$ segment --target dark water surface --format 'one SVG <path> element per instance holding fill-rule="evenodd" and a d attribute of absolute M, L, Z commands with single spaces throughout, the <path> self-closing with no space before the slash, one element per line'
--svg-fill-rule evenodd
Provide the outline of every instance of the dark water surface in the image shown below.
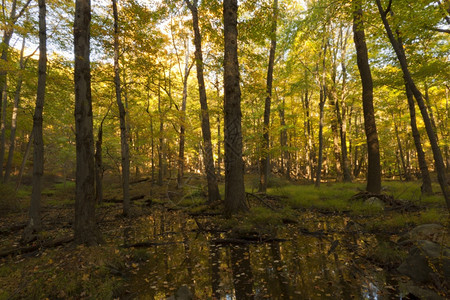
<path fill-rule="evenodd" d="M 145 247 L 134 250 L 134 260 L 131 277 L 127 281 L 127 289 L 133 299 L 165 299 L 171 296 L 182 286 L 187 286 L 197 299 L 403 299 L 385 270 L 370 263 L 364 256 L 377 242 L 376 237 L 371 235 L 363 235 L 353 228 L 352 222 L 346 217 L 326 216 L 308 213 L 303 216 L 301 224 L 289 225 L 277 232 L 278 241 L 243 243 L 233 243 L 228 239 L 226 233 L 215 233 L 198 231 L 198 226 L 194 220 L 178 212 L 159 211 L 152 216 L 138 219 L 133 226 L 125 230 L 125 244 L 147 241 L 156 242 L 155 246 Z M 208 220 L 197 219 L 199 224 Z"/>

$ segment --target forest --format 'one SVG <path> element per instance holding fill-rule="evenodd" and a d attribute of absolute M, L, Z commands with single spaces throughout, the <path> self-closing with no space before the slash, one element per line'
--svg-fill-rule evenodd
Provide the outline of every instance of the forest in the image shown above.
<path fill-rule="evenodd" d="M 1 0 L 0 87 L 0 299 L 448 299 L 450 295 L 450 125 L 450 0 L 127 0 Z"/>

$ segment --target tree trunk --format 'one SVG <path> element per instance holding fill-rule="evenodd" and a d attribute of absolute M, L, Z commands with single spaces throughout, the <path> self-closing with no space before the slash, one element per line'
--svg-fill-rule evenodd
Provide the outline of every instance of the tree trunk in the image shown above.
<path fill-rule="evenodd" d="M 405 155 L 404 157 L 403 149 L 399 135 L 399 132 L 397 123 L 395 121 L 395 117 L 393 113 L 392 115 L 393 120 L 396 139 L 397 143 L 399 152 L 399 156 L 401 164 L 401 168 L 403 169 L 404 177 L 405 181 L 410 181 L 411 179 L 408 170 L 405 160 Z M 402 175 L 399 167 L 399 173 L 400 179 Z"/>
<path fill-rule="evenodd" d="M 190 1 L 186 0 L 193 17 L 194 42 L 195 48 L 195 56 L 196 62 L 197 78 L 199 89 L 199 96 L 201 107 L 201 125 L 203 137 L 203 152 L 205 169 L 207 178 L 208 192 L 208 202 L 211 203 L 221 199 L 218 187 L 214 164 L 212 148 L 209 114 L 203 71 L 203 57 L 201 45 L 201 36 L 198 21 L 198 15 L 197 0 L 195 0 L 191 3 Z"/>
<path fill-rule="evenodd" d="M 32 0 L 27 0 L 17 14 L 17 0 L 13 0 L 11 4 L 11 9 L 9 17 L 7 20 L 3 20 L 3 36 L 1 44 L 1 55 L 0 59 L 3 63 L 7 63 L 9 50 L 10 45 L 9 45 L 14 32 L 14 27 L 17 21 L 23 14 L 27 8 L 31 1 Z M 1 117 L 0 124 L 0 178 L 3 174 L 3 163 L 5 152 L 5 143 L 6 117 L 7 95 L 7 70 L 0 70 L 0 113 Z M 5 18 L 5 7 L 3 7 L 3 13 Z"/>
<path fill-rule="evenodd" d="M 20 72 L 17 82 L 15 94 L 14 98 L 13 111 L 11 121 L 10 142 L 7 162 L 5 170 L 4 178 L 4 182 L 8 182 L 10 176 L 13 158 L 15 147 L 15 140 L 17 125 L 17 113 L 19 106 L 20 97 L 23 80 L 23 74 Z M 24 36 L 22 40 L 22 45 L 20 55 L 20 71 L 23 72 L 24 70 L 24 56 L 25 40 Z"/>
<path fill-rule="evenodd" d="M 159 134 L 158 155 L 158 185 L 161 186 L 163 185 L 163 175 L 164 171 L 163 160 L 163 146 L 164 140 L 163 136 L 164 124 L 164 117 L 161 106 L 160 84 L 160 79 L 158 82 L 158 101 L 159 123 Z"/>
<path fill-rule="evenodd" d="M 46 7 L 45 0 L 38 0 L 39 12 L 39 51 L 38 74 L 38 82 L 35 109 L 33 119 L 34 155 L 33 153 L 33 167 L 32 186 L 31 201 L 29 213 L 29 222 L 24 231 L 22 239 L 24 242 L 28 242 L 32 240 L 33 234 L 41 229 L 41 201 L 42 179 L 44 168 L 44 160 L 43 127 L 43 110 L 45 97 L 47 69 L 47 49 L 46 45 L 47 41 L 46 30 Z"/>
<path fill-rule="evenodd" d="M 322 73 L 322 77 L 320 81 L 319 112 L 319 147 L 317 167 L 316 174 L 315 187 L 320 187 L 322 169 L 323 155 L 323 137 L 324 115 L 324 107 L 326 100 L 327 93 L 326 76 L 326 59 L 327 45 L 324 40 L 323 50 Z"/>
<path fill-rule="evenodd" d="M 28 141 L 22 161 L 18 176 L 16 184 L 16 191 L 19 189 L 23 175 L 24 170 L 25 168 L 26 162 L 28 159 L 29 154 L 31 149 L 31 145 L 33 142 L 33 133 L 32 131 L 29 137 L 29 141 Z"/>
<path fill-rule="evenodd" d="M 273 72 L 274 66 L 276 46 L 277 39 L 276 38 L 277 23 L 278 11 L 278 0 L 273 0 L 272 13 L 272 20 L 270 36 L 271 40 L 271 44 L 269 54 L 269 58 L 267 74 L 266 87 L 266 93 L 264 115 L 263 132 L 262 151 L 260 174 L 260 178 L 259 191 L 265 193 L 267 189 L 268 180 L 270 169 L 270 159 L 269 138 L 270 114 L 272 95 Z"/>
<path fill-rule="evenodd" d="M 404 79 L 407 82 L 410 89 L 415 98 L 421 112 L 424 122 L 426 130 L 431 146 L 433 154 L 439 183 L 447 205 L 448 210 L 450 210 L 450 192 L 446 176 L 445 168 L 441 152 L 437 140 L 437 138 L 422 95 L 415 84 L 409 71 L 406 57 L 401 40 L 394 37 L 386 16 L 387 12 L 383 10 L 380 0 L 376 0 L 377 6 L 382 20 L 387 34 L 397 56 L 403 73 Z"/>
<path fill-rule="evenodd" d="M 225 211 L 228 216 L 238 212 L 248 210 L 245 200 L 244 175 L 244 163 L 242 157 L 242 140 L 241 117 L 242 117 L 240 104 L 241 100 L 241 94 L 239 82 L 239 67 L 237 51 L 238 38 L 237 25 L 237 15 L 238 7 L 237 0 L 223 0 L 224 30 L 224 41 L 225 45 L 224 58 L 224 110 L 225 114 L 224 119 L 225 127 L 224 131 L 225 159 Z"/>
<path fill-rule="evenodd" d="M 281 158 L 281 172 L 285 177 L 285 178 L 289 180 L 290 178 L 290 163 L 289 150 L 287 149 L 288 145 L 287 146 L 288 139 L 285 116 L 285 100 L 283 97 L 283 101 L 281 106 L 278 111 L 279 113 L 281 130 L 280 133 Z"/>
<path fill-rule="evenodd" d="M 103 200 L 103 184 L 102 186 L 104 170 L 102 156 L 103 129 L 103 124 L 109 112 L 110 106 L 107 111 L 100 124 L 98 131 L 97 140 L 95 143 L 95 152 L 94 156 L 95 160 L 95 171 L 96 201 L 99 205 Z"/>
<path fill-rule="evenodd" d="M 76 183 L 75 206 L 74 239 L 76 244 L 97 245 L 101 240 L 100 234 L 97 227 L 95 217 L 95 174 L 93 126 L 91 87 L 90 62 L 90 35 L 91 5 L 90 0 L 76 0 L 74 27 L 74 43 L 75 65 L 74 73 L 75 93 L 75 115 L 76 147 Z"/>
<path fill-rule="evenodd" d="M 347 67 L 345 63 L 346 59 L 347 42 L 348 38 L 349 31 L 347 29 L 344 36 L 344 34 L 341 27 L 341 61 L 342 83 L 342 92 L 341 103 L 337 97 L 336 102 L 336 111 L 339 128 L 340 137 L 341 153 L 341 165 L 343 176 L 343 182 L 352 182 L 351 172 L 348 164 L 348 153 L 346 139 L 347 141 L 347 128 L 346 124 L 347 118 L 347 114 L 345 102 L 346 95 L 347 81 Z"/>
<path fill-rule="evenodd" d="M 128 139 L 128 132 L 126 124 L 126 111 L 121 98 L 121 81 L 120 76 L 119 55 L 119 38 L 118 19 L 117 2 L 116 0 L 112 0 L 113 7 L 114 25 L 114 78 L 116 98 L 119 111 L 121 142 L 121 159 L 122 175 L 123 207 L 123 212 L 124 216 L 129 216 L 130 204 L 129 186 L 130 166 L 129 148 Z"/>
<path fill-rule="evenodd" d="M 361 0 L 353 0 L 352 3 L 354 9 L 353 16 L 353 24 L 354 42 L 357 54 L 357 62 L 362 84 L 362 94 L 364 121 L 364 125 L 367 143 L 368 159 L 367 182 L 366 190 L 372 193 L 379 194 L 381 191 L 381 171 L 379 145 L 377 130 L 375 121 L 375 117 L 373 103 L 373 85 L 370 67 L 368 59 L 368 53 L 366 44 L 363 19 L 362 2 Z"/>
<path fill-rule="evenodd" d="M 181 110 L 180 112 L 181 114 L 179 141 L 178 167 L 177 176 L 177 188 L 181 188 L 183 184 L 183 180 L 185 160 L 185 132 L 186 114 L 187 94 L 187 90 L 188 86 L 187 83 L 190 69 L 189 66 L 189 42 L 186 48 L 185 63 L 185 67 L 183 79 L 183 90 Z"/>
<path fill-rule="evenodd" d="M 96 203 L 98 204 L 102 203 L 103 199 L 103 184 L 102 186 L 103 178 L 103 172 L 102 151 L 102 138 L 103 132 L 102 125 L 104 124 L 101 124 L 98 130 L 98 133 L 97 140 L 95 143 L 95 181 Z"/>

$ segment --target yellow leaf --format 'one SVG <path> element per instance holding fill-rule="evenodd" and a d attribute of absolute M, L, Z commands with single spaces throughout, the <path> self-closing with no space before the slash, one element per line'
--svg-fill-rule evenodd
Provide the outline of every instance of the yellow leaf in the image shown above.
<path fill-rule="evenodd" d="M 89 280 L 89 274 L 85 273 L 87 274 L 85 274 L 82 276 L 82 280 L 85 281 Z"/>

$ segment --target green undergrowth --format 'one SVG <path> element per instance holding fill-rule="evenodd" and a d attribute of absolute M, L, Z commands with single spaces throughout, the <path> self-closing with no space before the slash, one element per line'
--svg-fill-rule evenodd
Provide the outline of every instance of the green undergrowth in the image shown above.
<path fill-rule="evenodd" d="M 448 226 L 448 214 L 445 209 L 435 208 L 430 208 L 422 211 L 411 213 L 406 213 L 392 212 L 387 214 L 383 214 L 383 216 L 370 221 L 365 224 L 366 230 L 376 232 L 384 231 L 393 232 L 405 230 L 410 229 L 416 226 L 424 224 L 434 223 L 438 223 L 443 225 Z"/>
<path fill-rule="evenodd" d="M 371 259 L 379 265 L 383 267 L 388 267 L 393 268 L 398 266 L 407 256 L 407 252 L 399 247 L 393 243 L 388 241 L 381 241 L 374 247 L 370 248 L 366 256 Z"/>
<path fill-rule="evenodd" d="M 375 215 L 383 211 L 383 208 L 377 206 L 364 204 L 364 201 L 358 201 L 350 200 L 351 197 L 364 190 L 364 184 L 360 183 L 332 183 L 328 184 L 321 184 L 318 189 L 313 185 L 290 185 L 268 189 L 269 194 L 286 196 L 285 204 L 295 209 L 315 209 L 340 212 L 347 211 L 357 215 Z M 425 195 L 421 195 L 420 190 L 420 182 L 415 182 L 383 182 L 383 193 L 394 197 L 394 199 L 406 201 L 419 206 L 443 207 L 445 203 L 441 194 Z M 439 185 L 433 185 L 434 191 L 439 191 Z"/>

